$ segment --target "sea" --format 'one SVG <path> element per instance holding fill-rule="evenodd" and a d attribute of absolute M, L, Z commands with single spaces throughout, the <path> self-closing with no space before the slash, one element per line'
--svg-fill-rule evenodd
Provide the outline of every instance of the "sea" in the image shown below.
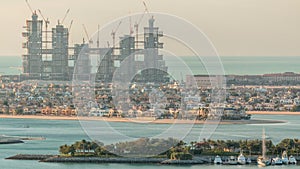
<path fill-rule="evenodd" d="M 294 72 L 300 73 L 300 56 L 239 56 L 220 56 L 220 61 L 219 65 L 224 69 L 224 74 L 249 75 L 253 75 L 271 73 Z M 199 57 L 186 56 L 182 56 L 175 59 L 168 59 L 166 62 L 167 66 L 169 66 L 169 73 L 175 73 L 180 66 L 182 61 L 188 68 L 191 69 L 194 74 L 201 74 L 206 73 L 204 63 L 196 59 Z M 20 56 L 0 56 L 0 74 L 8 74 L 10 75 L 15 74 L 20 74 L 22 70 L 22 60 Z M 178 76 L 178 78 L 182 78 L 180 72 L 185 72 L 185 70 L 180 70 L 176 76 Z"/>
<path fill-rule="evenodd" d="M 59 146 L 66 144 L 70 144 L 76 141 L 84 139 L 90 140 L 84 129 L 82 127 L 80 122 L 75 120 L 49 120 L 27 119 L 0 119 L 0 131 L 1 135 L 32 137 L 45 137 L 46 140 L 25 141 L 25 143 L 15 144 L 0 145 L 0 168 L 7 169 L 51 169 L 55 168 L 64 169 L 114 169 L 118 168 L 127 169 L 151 169 L 155 168 L 168 169 L 189 169 L 206 168 L 210 169 L 227 168 L 245 168 L 243 169 L 257 168 L 257 165 L 237 166 L 196 165 L 182 166 L 168 166 L 152 164 L 113 164 L 65 163 L 47 163 L 35 161 L 17 160 L 5 160 L 6 157 L 12 156 L 18 154 L 57 154 Z M 262 129 L 264 128 L 266 132 L 267 138 L 276 143 L 285 138 L 299 138 L 300 116 L 282 115 L 254 115 L 253 119 L 283 120 L 287 123 L 263 124 L 230 124 L 218 125 L 217 129 L 212 133 L 211 139 L 231 139 L 235 140 L 246 139 L 261 139 L 262 135 Z M 111 125 L 117 130 L 122 133 L 126 133 L 130 135 L 134 135 L 139 132 L 138 137 L 148 136 L 149 132 L 153 134 L 160 134 L 162 128 L 167 128 L 169 124 L 146 124 L 148 125 L 120 122 L 112 122 Z M 195 124 L 189 134 L 197 139 L 203 127 L 203 124 Z M 297 168 L 297 166 L 284 166 L 280 167 L 276 166 L 270 168 Z M 187 137 L 184 141 L 189 142 L 191 137 Z M 102 121 L 98 123 L 107 123 Z"/>
<path fill-rule="evenodd" d="M 76 141 L 84 139 L 91 140 L 79 121 L 65 120 L 48 120 L 26 119 L 0 119 L 0 135 L 15 136 L 46 137 L 46 140 L 25 141 L 25 143 L 17 144 L 0 145 L 0 169 L 51 169 L 55 168 L 64 169 L 120 169 L 151 169 L 155 168 L 168 169 L 191 169 L 206 168 L 210 169 L 245 168 L 257 168 L 257 165 L 243 166 L 226 166 L 204 165 L 176 166 L 170 166 L 150 164 L 100 164 L 56 163 L 46 163 L 35 161 L 13 160 L 5 160 L 6 157 L 12 156 L 18 154 L 57 154 L 59 146 L 66 144 L 70 144 Z M 300 138 L 299 132 L 300 124 L 300 116 L 282 115 L 253 115 L 253 119 L 283 120 L 287 123 L 265 124 L 233 124 L 219 125 L 211 135 L 211 139 L 232 139 L 236 140 L 245 139 L 261 139 L 262 128 L 265 128 L 268 138 L 276 143 L 285 138 Z M 300 73 L 300 57 L 294 56 L 279 57 L 265 56 L 261 57 L 255 56 L 245 56 L 241 57 L 233 56 L 220 56 L 221 61 L 225 74 L 230 74 L 251 75 L 269 73 L 292 72 Z M 127 134 L 131 136 L 142 137 L 146 137 L 150 135 L 160 134 L 162 130 L 169 127 L 167 124 L 149 124 L 145 125 L 141 124 L 125 123 L 110 123 L 118 132 Z M 22 65 L 21 57 L 17 56 L 0 56 L 0 74 L 20 74 Z M 183 139 L 185 142 L 196 141 L 200 134 L 204 126 L 199 124 L 193 126 L 187 137 Z M 193 60 L 193 57 L 186 56 L 181 58 L 187 64 L 190 69 L 197 73 L 203 73 L 198 63 Z M 284 166 L 280 167 L 276 166 L 270 168 L 297 168 L 297 166 Z M 170 66 L 176 68 L 176 64 L 171 63 Z M 183 129 L 186 126 L 182 125 Z M 105 138 L 105 131 L 103 136 Z"/>

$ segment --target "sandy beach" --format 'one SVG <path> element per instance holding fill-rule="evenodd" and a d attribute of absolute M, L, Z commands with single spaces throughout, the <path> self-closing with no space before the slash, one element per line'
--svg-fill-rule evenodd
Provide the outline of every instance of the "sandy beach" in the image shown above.
<path fill-rule="evenodd" d="M 300 115 L 300 112 L 296 112 L 280 111 L 247 111 L 247 114 L 250 114 L 255 115 L 253 114 L 262 115 Z"/>
<path fill-rule="evenodd" d="M 163 119 L 143 118 L 117 118 L 97 117 L 87 117 L 67 116 L 56 116 L 36 115 L 0 115 L 0 118 L 30 119 L 51 120 L 75 120 L 86 121 L 91 120 L 96 121 L 117 122 L 121 122 L 140 123 L 144 123 L 165 124 L 258 124 L 279 123 L 283 123 L 286 121 L 265 120 L 257 120 L 259 119 L 251 120 L 231 120 L 215 121 L 211 120 L 203 121 L 188 120 L 182 119 Z"/>

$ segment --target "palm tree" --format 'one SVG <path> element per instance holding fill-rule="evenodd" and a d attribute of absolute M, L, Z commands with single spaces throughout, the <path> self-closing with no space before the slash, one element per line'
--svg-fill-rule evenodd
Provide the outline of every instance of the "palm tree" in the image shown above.
<path fill-rule="evenodd" d="M 83 154 L 85 154 L 86 147 L 86 143 L 87 143 L 85 139 L 84 138 L 81 142 L 82 150 L 83 150 Z"/>
<path fill-rule="evenodd" d="M 69 148 L 69 152 L 71 153 L 71 156 L 74 156 L 76 151 L 75 147 L 73 146 L 75 145 L 71 145 Z"/>
<path fill-rule="evenodd" d="M 77 141 L 73 144 L 76 151 L 81 152 L 82 149 L 81 142 Z"/>

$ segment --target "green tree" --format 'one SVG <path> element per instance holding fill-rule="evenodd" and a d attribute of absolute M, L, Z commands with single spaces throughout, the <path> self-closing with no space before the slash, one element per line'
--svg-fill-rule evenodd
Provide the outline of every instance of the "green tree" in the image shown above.
<path fill-rule="evenodd" d="M 60 145 L 59 151 L 61 154 L 65 154 L 66 155 L 70 153 L 70 149 L 68 145 L 66 144 L 61 146 Z"/>

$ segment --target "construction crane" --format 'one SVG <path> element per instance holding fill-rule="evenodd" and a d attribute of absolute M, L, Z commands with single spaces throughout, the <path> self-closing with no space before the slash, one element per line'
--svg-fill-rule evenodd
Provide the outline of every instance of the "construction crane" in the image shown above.
<path fill-rule="evenodd" d="M 120 26 L 122 22 L 123 21 L 120 21 L 116 28 L 114 29 L 116 30 L 112 30 L 111 35 L 112 35 L 113 43 L 113 48 L 115 48 L 115 37 L 116 33 Z"/>
<path fill-rule="evenodd" d="M 129 12 L 129 25 L 130 23 L 129 28 L 129 35 L 131 36 L 134 32 L 132 27 L 132 23 L 131 12 Z"/>
<path fill-rule="evenodd" d="M 32 13 L 32 14 L 35 13 L 31 7 L 28 1 L 29 0 L 25 0 L 26 3 L 29 9 Z"/>
<path fill-rule="evenodd" d="M 136 40 L 136 44 L 135 42 L 136 46 L 135 48 L 138 49 L 138 42 L 139 44 L 138 38 L 139 34 L 138 36 L 139 28 L 139 26 L 146 12 L 147 13 L 149 14 L 149 11 L 145 2 L 143 0 L 143 4 L 145 9 L 142 15 L 138 21 L 138 23 L 137 21 L 134 25 L 136 33 L 136 38 L 135 36 Z"/>
<path fill-rule="evenodd" d="M 42 17 L 45 23 L 45 42 L 46 56 L 46 60 L 48 60 L 48 54 L 47 56 L 48 50 L 47 52 L 48 47 L 47 49 L 48 44 L 47 46 L 48 42 L 48 24 L 50 24 L 50 22 L 47 17 L 47 21 L 45 18 L 42 13 L 40 9 L 38 9 L 38 11 Z"/>
<path fill-rule="evenodd" d="M 82 24 L 83 28 L 87 38 L 88 39 L 90 44 L 92 44 L 93 43 L 92 38 L 91 40 L 88 34 L 87 30 L 84 24 Z"/>
<path fill-rule="evenodd" d="M 68 30 L 68 34 L 69 34 L 73 23 L 73 20 L 71 20 Z"/>
<path fill-rule="evenodd" d="M 98 23 L 97 37 L 97 47 L 98 49 L 100 45 L 99 42 L 99 31 L 100 27 Z"/>
<path fill-rule="evenodd" d="M 61 24 L 63 24 L 70 10 L 71 9 L 68 9 L 65 14 L 61 22 Z"/>

